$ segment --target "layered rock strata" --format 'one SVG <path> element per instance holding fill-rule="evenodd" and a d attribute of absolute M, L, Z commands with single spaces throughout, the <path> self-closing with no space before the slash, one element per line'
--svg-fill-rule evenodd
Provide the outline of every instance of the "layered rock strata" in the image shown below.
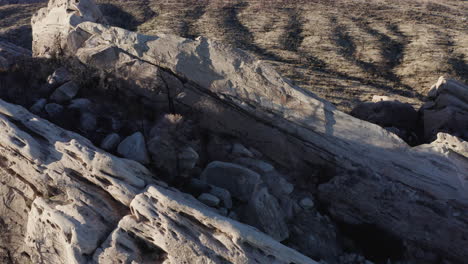
<path fill-rule="evenodd" d="M 220 215 L 191 196 L 180 192 L 159 181 L 140 163 L 130 160 L 118 158 L 95 147 L 86 139 L 77 134 L 62 129 L 30 113 L 23 108 L 0 100 L 0 176 L 3 201 L 0 205 L 1 250 L 15 262 L 26 263 L 104 263 L 144 263 L 148 261 L 160 263 L 252 263 L 316 263 L 309 258 L 283 245 L 254 228 Z"/>
<path fill-rule="evenodd" d="M 40 57 L 70 56 L 116 80 L 120 89 L 129 95 L 145 98 L 148 105 L 165 108 L 172 112 L 190 113 L 204 129 L 241 139 L 245 145 L 253 146 L 269 159 L 282 166 L 296 171 L 298 179 L 317 166 L 324 166 L 331 171 L 328 179 L 319 181 L 318 196 L 334 219 L 348 224 L 374 226 L 401 240 L 407 250 L 414 252 L 431 252 L 427 254 L 410 254 L 420 262 L 435 261 L 442 258 L 461 263 L 467 256 L 468 236 L 466 174 L 467 163 L 464 142 L 443 134 L 433 144 L 412 148 L 395 135 L 375 125 L 354 118 L 335 109 L 331 104 L 292 84 L 266 65 L 245 52 L 205 38 L 190 40 L 170 35 L 147 36 L 106 25 L 93 1 L 58 1 L 52 1 L 33 18 L 33 54 Z M 184 222 L 185 218 L 178 218 L 165 209 L 171 202 L 158 203 L 161 194 L 169 195 L 156 185 L 147 189 L 147 180 L 130 176 L 129 189 L 141 188 L 133 192 L 112 184 L 116 179 L 126 182 L 128 177 L 113 177 L 99 182 L 108 173 L 105 169 L 87 180 L 115 198 L 116 202 L 109 202 L 108 208 L 119 206 L 131 208 L 133 218 L 161 226 Z M 156 241 L 146 237 L 144 241 L 155 246 L 150 251 L 161 258 L 176 262 L 189 256 L 200 261 L 211 260 L 223 250 L 226 254 L 220 256 L 229 261 L 247 262 L 263 256 L 271 261 L 305 263 L 310 260 L 256 233 L 252 239 L 264 238 L 278 247 L 278 254 L 268 257 L 271 251 L 261 247 L 260 256 L 249 255 L 249 251 L 238 245 L 246 257 L 228 258 L 236 253 L 234 248 L 211 247 L 209 232 L 196 233 L 195 237 L 205 237 L 209 248 L 191 246 L 199 244 L 173 242 L 176 238 L 163 230 Z M 99 239 L 89 245 L 82 244 L 79 236 L 71 234 L 71 245 L 64 248 L 45 247 L 68 259 L 90 258 Z M 103 211 L 104 217 L 113 226 L 119 219 L 118 230 L 112 235 L 124 234 L 122 239 L 126 241 L 135 236 L 131 228 L 150 232 L 122 215 L 115 215 L 119 210 Z M 218 226 L 215 215 L 197 213 L 199 208 L 188 197 L 182 213 L 191 212 L 205 220 L 197 219 L 201 226 Z M 117 247 L 117 239 L 109 239 L 99 253 L 129 256 Z M 41 209 L 32 211 L 37 219 L 41 219 L 40 211 L 50 208 L 52 214 L 63 209 L 59 205 L 49 205 L 40 199 L 32 204 Z M 14 150 L 28 146 L 21 137 L 6 137 Z M 29 232 L 26 241 L 41 241 L 41 232 Z M 45 155 L 40 148 L 28 158 L 33 161 Z M 68 241 L 67 232 L 51 241 Z M 44 221 L 32 221 L 30 230 L 34 230 Z M 85 175 L 81 170 L 95 171 L 94 165 L 89 168 L 72 169 Z M 103 226 L 98 230 L 105 233 L 114 230 Z M 180 246 L 180 254 L 174 255 L 173 247 Z M 190 252 L 205 252 L 200 256 L 194 257 Z M 129 168 L 143 169 L 137 162 Z M 73 205 L 73 210 L 89 203 Z M 163 247 L 165 243 L 174 243 L 171 248 Z M 19 168 L 30 169 L 24 162 Z M 31 250 L 35 242 L 27 242 Z M 93 226 L 100 226 L 98 217 Z M 143 201 L 155 199 L 150 205 Z M 448 142 L 460 142 L 454 147 Z M 14 172 L 24 178 L 24 172 Z M 84 162 L 96 160 L 89 157 Z M 258 246 L 254 240 L 247 242 Z M 62 142 L 58 136 L 54 142 Z M 40 179 L 43 185 L 48 179 Z M 130 242 L 128 248 L 136 248 Z M 156 210 L 148 212 L 153 206 Z"/>

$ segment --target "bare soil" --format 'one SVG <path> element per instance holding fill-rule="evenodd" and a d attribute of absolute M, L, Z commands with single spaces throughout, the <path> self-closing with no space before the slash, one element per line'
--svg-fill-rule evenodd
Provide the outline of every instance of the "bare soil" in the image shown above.
<path fill-rule="evenodd" d="M 286 77 L 303 87 L 334 103 L 340 110 L 349 111 L 357 103 L 370 100 L 373 95 L 389 95 L 418 106 L 433 83 L 442 75 L 468 82 L 468 1 L 447 0 L 443 1 L 429 0 L 339 0 L 277 1 L 257 0 L 253 1 L 239 0 L 157 0 L 97 0 L 111 24 L 148 34 L 169 33 L 191 38 L 203 35 L 249 51 L 271 64 Z M 33 12 L 46 4 L 0 5 L 0 37 L 29 48 L 31 44 L 29 20 Z"/>

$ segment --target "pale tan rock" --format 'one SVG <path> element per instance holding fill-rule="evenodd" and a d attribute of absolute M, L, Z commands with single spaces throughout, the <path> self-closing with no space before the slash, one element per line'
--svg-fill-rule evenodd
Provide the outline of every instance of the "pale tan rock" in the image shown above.
<path fill-rule="evenodd" d="M 220 263 L 226 259 L 234 263 L 249 263 L 256 259 L 264 263 L 316 263 L 300 253 L 281 244 L 254 228 L 222 216 L 190 196 L 159 184 L 148 170 L 137 162 L 116 157 L 95 147 L 86 139 L 76 134 L 62 129 L 29 113 L 24 108 L 0 101 L 0 174 L 3 203 L 0 203 L 0 222 L 10 224 L 5 231 L 2 224 L 0 241 L 8 250 L 8 254 L 22 263 L 116 263 L 120 260 L 141 263 L 180 263 L 181 259 L 189 263 Z"/>
<path fill-rule="evenodd" d="M 132 217 L 127 216 L 121 220 L 118 227 L 129 233 L 134 234 L 166 252 L 167 263 L 223 263 L 227 262 L 234 263 L 252 263 L 256 261 L 260 263 L 283 263 L 312 264 L 316 262 L 277 242 L 270 237 L 260 232 L 256 229 L 223 216 L 219 215 L 197 201 L 191 196 L 172 190 L 153 185 L 135 198 L 131 204 Z"/>
<path fill-rule="evenodd" d="M 33 53 L 35 56 L 48 57 L 54 57 L 61 54 L 66 44 L 66 37 L 70 32 L 74 26 L 84 21 L 90 21 L 102 23 L 106 22 L 100 11 L 93 0 L 50 0 L 48 6 L 39 10 L 33 17 L 31 22 L 33 38 Z"/>

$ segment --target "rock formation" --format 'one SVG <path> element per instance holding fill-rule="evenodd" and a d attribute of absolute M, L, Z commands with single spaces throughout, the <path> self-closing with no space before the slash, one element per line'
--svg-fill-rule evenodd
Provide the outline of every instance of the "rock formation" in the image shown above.
<path fill-rule="evenodd" d="M 8 42 L 4 41 L 0 41 L 0 73 L 8 71 L 15 63 L 18 59 L 19 60 L 32 56 L 30 51 L 12 44 Z"/>
<path fill-rule="evenodd" d="M 403 258 L 420 263 L 462 263 L 468 256 L 467 143 L 456 136 L 440 133 L 433 143 L 411 148 L 396 135 L 378 126 L 338 111 L 333 105 L 290 83 L 267 65 L 241 50 L 202 37 L 192 40 L 170 35 L 146 36 L 107 25 L 92 0 L 51 0 L 47 8 L 41 9 L 33 18 L 33 55 L 44 58 L 65 56 L 98 73 L 101 85 L 95 87 L 105 94 L 115 90 L 129 100 L 136 97 L 146 109 L 163 114 L 152 130 L 142 121 L 139 131 L 129 131 L 121 143 L 112 121 L 99 142 L 102 147 L 128 159 L 120 158 L 99 149 L 80 135 L 67 131 L 31 114 L 21 107 L 0 101 L 0 174 L 2 193 L 6 193 L 0 217 L 6 255 L 25 262 L 64 263 L 122 263 L 155 261 L 161 263 L 316 263 L 309 256 L 335 263 L 343 250 L 337 241 L 340 234 L 338 225 L 372 230 L 390 238 Z M 80 120 L 78 130 L 88 135 L 99 128 L 85 106 L 92 101 L 82 98 L 69 101 L 80 93 L 77 85 L 69 93 L 63 91 L 73 79 L 55 83 L 57 73 L 48 79 L 56 86 L 50 101 L 38 99 L 31 109 L 54 121 L 66 112 L 78 109 Z M 446 81 L 444 86 L 438 85 L 434 96 L 461 90 L 466 94 L 466 87 Z M 191 135 L 197 130 L 209 131 L 209 139 Z M 187 194 L 166 185 L 161 178 L 170 180 Z M 341 263 L 365 263 L 364 258 L 354 257 Z M 440 101 L 430 108 L 444 110 Z M 278 241 L 301 251 L 282 245 Z"/>
<path fill-rule="evenodd" d="M 24 108 L 0 101 L 0 124 L 1 128 L 0 159 L 0 172 L 3 201 L 0 206 L 2 245 L 7 246 L 12 258 L 21 263 L 86 263 L 91 260 L 101 263 L 127 263 L 134 261 L 141 263 L 148 261 L 162 263 L 246 263 L 254 261 L 261 263 L 316 263 L 294 250 L 282 245 L 268 236 L 251 227 L 223 216 L 205 206 L 189 195 L 184 194 L 157 181 L 151 173 L 141 164 L 130 160 L 118 158 L 95 147 L 86 139 L 74 133 L 66 131 L 29 113 Z"/>

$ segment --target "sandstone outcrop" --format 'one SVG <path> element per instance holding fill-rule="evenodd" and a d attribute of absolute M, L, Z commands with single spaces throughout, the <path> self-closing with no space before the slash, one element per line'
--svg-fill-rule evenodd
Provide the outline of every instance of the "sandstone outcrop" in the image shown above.
<path fill-rule="evenodd" d="M 171 171 L 181 161 L 188 163 L 186 177 L 197 174 L 191 182 L 196 197 L 210 193 L 210 185 L 223 188 L 234 198 L 233 210 L 229 212 L 213 199 L 202 199 L 214 207 L 207 207 L 192 197 L 155 180 L 154 174 L 137 162 L 121 159 L 96 148 L 87 140 L 31 115 L 21 108 L 0 101 L 2 133 L 2 170 L 6 184 L 1 186 L 10 193 L 19 190 L 26 194 L 2 207 L 17 240 L 7 237 L 15 257 L 54 263 L 94 261 L 98 262 L 159 260 L 164 263 L 198 262 L 267 263 L 315 263 L 308 258 L 255 229 L 223 216 L 227 214 L 256 226 L 277 240 L 289 239 L 284 242 L 320 259 L 340 254 L 333 221 L 378 232 L 396 242 L 399 253 L 416 262 L 435 263 L 442 260 L 461 264 L 468 256 L 468 225 L 467 158 L 466 143 L 458 137 L 442 134 L 433 143 L 412 148 L 395 135 L 380 127 L 339 112 L 333 105 L 290 83 L 267 65 L 241 50 L 202 37 L 192 40 L 170 35 L 147 36 L 106 25 L 98 9 L 91 0 L 53 0 L 33 18 L 33 54 L 38 57 L 68 56 L 99 73 L 103 81 L 128 97 L 137 97 L 149 108 L 189 117 L 202 129 L 211 132 L 209 142 L 224 144 L 214 134 L 240 141 L 221 148 L 223 160 L 208 159 L 194 150 L 179 160 L 179 149 L 163 146 L 171 152 L 162 161 L 172 161 L 167 169 L 160 161 L 159 168 Z M 164 142 L 178 142 L 167 135 L 162 141 L 157 138 L 169 132 L 158 129 L 150 137 L 152 159 L 158 161 L 158 147 Z M 312 210 L 313 204 L 302 199 L 316 194 L 318 206 L 334 219 Z M 20 209 L 16 214 L 8 211 L 14 201 Z M 198 147 L 183 141 L 182 147 Z M 149 156 L 145 154 L 141 162 L 148 163 Z M 231 164 L 223 157 L 235 157 Z M 19 245 L 16 241 L 25 241 L 25 246 Z M 147 149 L 143 142 L 138 149 Z"/>
<path fill-rule="evenodd" d="M 199 202 L 191 196 L 170 188 L 160 182 L 141 164 L 131 160 L 118 158 L 95 147 L 86 139 L 74 133 L 66 131 L 29 113 L 24 108 L 0 101 L 0 176 L 3 201 L 0 205 L 1 233 L 1 250 L 6 250 L 13 259 L 22 263 L 104 263 L 131 262 L 143 263 L 147 261 L 165 263 L 249 263 L 255 261 L 262 263 L 315 263 L 314 261 L 279 243 L 254 228 L 222 216 Z"/>

